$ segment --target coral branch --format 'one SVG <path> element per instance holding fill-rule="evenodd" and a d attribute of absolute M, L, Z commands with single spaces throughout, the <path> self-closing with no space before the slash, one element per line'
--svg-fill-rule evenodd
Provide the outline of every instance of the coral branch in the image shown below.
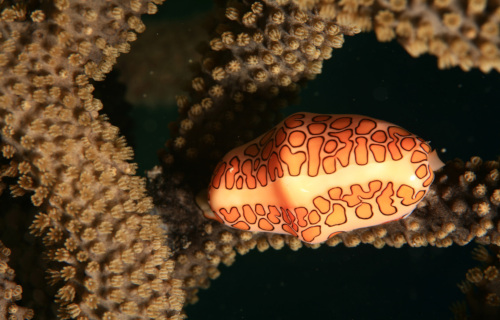
<path fill-rule="evenodd" d="M 500 231 L 497 226 L 500 220 L 500 199 L 499 164 L 496 160 L 483 163 L 480 158 L 475 157 L 465 164 L 459 160 L 450 162 L 442 169 L 436 173 L 436 179 L 425 199 L 408 218 L 378 226 L 342 233 L 328 240 L 325 245 L 335 246 L 341 243 L 348 247 L 355 247 L 361 243 L 370 244 L 377 248 L 389 246 L 398 248 L 406 244 L 412 247 L 430 246 L 447 247 L 453 244 L 464 245 L 475 239 L 481 243 L 500 245 Z M 264 251 L 271 247 L 278 250 L 286 244 L 293 250 L 297 250 L 303 246 L 302 242 L 295 237 L 264 233 L 243 232 L 204 220 L 200 209 L 192 203 L 193 192 L 179 182 L 176 186 L 175 180 L 164 181 L 159 172 L 151 172 L 150 177 L 158 188 L 153 190 L 158 211 L 170 227 L 169 237 L 178 266 L 175 271 L 175 277 L 184 279 L 190 301 L 196 301 L 195 294 L 198 288 L 207 288 L 209 279 L 215 279 L 219 274 L 216 268 L 221 261 L 228 266 L 234 261 L 237 253 L 244 254 L 256 248 L 260 251 Z M 306 246 L 317 248 L 319 244 Z"/>
<path fill-rule="evenodd" d="M 5 14 L 0 25 L 2 78 L 0 99 L 3 156 L 11 161 L 2 171 L 2 176 L 18 177 L 17 184 L 12 184 L 10 188 L 14 197 L 33 192 L 31 200 L 40 210 L 31 227 L 33 233 L 42 237 L 54 266 L 50 271 L 51 282 L 60 284 L 55 298 L 60 307 L 60 318 L 156 318 L 166 314 L 174 318 L 178 316 L 183 304 L 183 292 L 178 290 L 181 282 L 170 277 L 174 266 L 160 226 L 158 217 L 146 214 L 152 207 L 151 199 L 145 194 L 145 180 L 134 175 L 136 165 L 129 162 L 134 152 L 118 134 L 120 130 L 106 122 L 106 117 L 98 114 L 103 104 L 92 96 L 93 87 L 89 82 L 89 77 L 99 81 L 112 67 L 120 53 L 129 51 L 129 44 L 144 27 L 139 14 L 156 12 L 155 3 L 144 1 L 132 1 L 125 5 L 96 1 L 71 2 L 60 0 L 31 12 L 26 20 L 20 13 L 13 17 Z"/>
<path fill-rule="evenodd" d="M 134 152 L 100 111 L 102 103 L 93 97 L 92 80 L 102 80 L 114 65 L 118 56 L 129 51 L 130 44 L 145 27 L 139 17 L 145 13 L 154 13 L 160 1 L 77 1 L 58 0 L 51 2 L 0 3 L 0 115 L 1 149 L 5 164 L 0 169 L 0 192 L 9 189 L 13 197 L 29 194 L 32 202 L 39 210 L 31 227 L 32 232 L 41 238 L 50 261 L 49 282 L 56 285 L 60 318 L 97 319 L 181 319 L 185 300 L 195 301 L 197 291 L 219 275 L 219 263 L 230 265 L 238 253 L 243 254 L 255 248 L 262 251 L 287 245 L 294 250 L 304 246 L 297 238 L 236 231 L 204 219 L 194 200 L 198 192 L 207 185 L 212 167 L 227 150 L 254 137 L 275 123 L 281 108 L 296 99 L 301 84 L 321 72 L 322 61 L 329 58 L 333 50 L 342 46 L 344 35 L 353 35 L 360 29 L 369 29 L 367 20 L 374 18 L 374 29 L 382 40 L 388 40 L 395 33 L 411 53 L 418 55 L 426 50 L 439 56 L 441 66 L 460 65 L 464 70 L 477 65 L 484 71 L 498 67 L 497 34 L 491 25 L 497 22 L 497 3 L 486 6 L 480 1 L 471 1 L 466 9 L 451 2 L 431 4 L 414 14 L 398 0 L 390 3 L 369 2 L 299 1 L 302 6 L 288 0 L 234 1 L 217 13 L 211 41 L 205 50 L 201 66 L 192 80 L 190 96 L 178 98 L 180 118 L 173 128 L 174 138 L 162 155 L 163 166 L 149 172 L 153 199 L 146 194 L 145 179 L 136 176 L 136 164 L 130 162 Z M 450 162 L 439 172 L 428 196 L 408 219 L 337 235 L 326 243 L 332 246 L 342 242 L 350 248 L 364 242 L 376 247 L 409 245 L 413 247 L 463 245 L 475 239 L 484 244 L 499 244 L 499 163 L 472 158 L 468 163 Z M 437 32 L 443 23 L 453 29 L 462 13 L 464 25 L 453 32 Z M 11 313 L 25 311 L 11 306 Z M 478 279 L 478 271 L 467 278 Z M 11 278 L 1 284 L 11 286 Z"/>
<path fill-rule="evenodd" d="M 10 251 L 0 240 L 0 316 L 4 319 L 32 319 L 34 314 L 33 310 L 18 306 L 15 301 L 22 299 L 22 287 L 14 282 L 15 273 L 14 270 L 9 267 L 8 263 L 9 261 Z"/>
<path fill-rule="evenodd" d="M 458 66 L 466 72 L 473 68 L 478 68 L 485 73 L 491 70 L 500 71 L 500 53 L 498 49 L 499 41 L 500 2 L 496 1 L 477 0 L 461 1 L 451 0 L 419 1 L 393 0 L 389 1 L 371 0 L 352 0 L 340 1 L 318 0 L 291 0 L 306 8 L 317 6 L 320 13 L 331 18 L 342 24 L 351 24 L 357 26 L 363 31 L 369 31 L 374 30 L 379 41 L 389 41 L 396 38 L 413 57 L 417 57 L 425 53 L 429 53 L 438 57 L 438 67 L 442 69 Z"/>
<path fill-rule="evenodd" d="M 498 282 L 500 281 L 499 272 L 499 246 L 490 246 L 490 250 L 483 246 L 473 249 L 473 257 L 481 263 L 479 266 L 468 270 L 466 274 L 466 279 L 459 284 L 460 290 L 465 294 L 471 313 L 470 319 L 497 319 L 500 315 L 499 311 L 500 301 L 500 287 Z M 454 309 L 455 316 L 464 315 L 463 311 Z"/>
<path fill-rule="evenodd" d="M 191 101 L 186 97 L 179 97 L 178 102 L 180 117 L 173 131 L 174 136 L 168 145 L 172 153 L 163 154 L 163 164 L 168 167 L 174 165 L 178 171 L 183 167 L 190 169 L 182 169 L 192 180 L 207 181 L 207 174 L 224 153 L 233 147 L 247 141 L 271 127 L 279 115 L 279 110 L 297 97 L 300 84 L 320 73 L 323 60 L 330 58 L 333 50 L 342 46 L 345 34 L 352 35 L 359 31 L 355 27 L 334 23 L 315 14 L 313 9 L 302 11 L 295 4 L 280 5 L 274 1 L 250 2 L 231 2 L 227 7 L 223 7 L 214 24 L 214 35 L 206 49 L 199 72 L 193 77 L 190 95 Z"/>

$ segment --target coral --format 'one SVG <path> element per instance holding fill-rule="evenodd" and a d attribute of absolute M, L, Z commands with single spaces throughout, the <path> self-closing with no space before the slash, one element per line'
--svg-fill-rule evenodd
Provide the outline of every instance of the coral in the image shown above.
<path fill-rule="evenodd" d="M 103 104 L 93 97 L 90 79 L 99 80 L 110 70 L 120 53 L 129 51 L 129 43 L 145 28 L 139 17 L 142 13 L 156 13 L 156 5 L 151 2 L 132 1 L 125 6 L 110 2 L 71 2 L 60 0 L 29 12 L 16 7 L 5 9 L 1 26 L 1 52 L 2 77 L 0 102 L 2 117 L 2 153 L 11 162 L 2 168 L 3 183 L 13 183 L 4 178 L 17 178 L 17 182 L 10 185 L 11 195 L 20 196 L 27 192 L 32 193 L 31 200 L 40 209 L 31 227 L 32 233 L 42 237 L 49 259 L 56 262 L 49 272 L 50 283 L 60 285 L 54 300 L 60 304 L 59 314 L 60 318 L 110 318 L 147 317 L 151 318 L 178 315 L 183 303 L 183 294 L 179 289 L 181 281 L 169 278 L 173 268 L 169 249 L 165 244 L 158 217 L 146 214 L 152 207 L 151 198 L 146 195 L 144 179 L 134 176 L 136 165 L 128 162 L 134 152 L 118 134 L 118 129 L 107 122 L 105 116 L 97 114 Z M 7 15 L 8 10 L 14 10 L 18 15 Z"/>
<path fill-rule="evenodd" d="M 136 165 L 130 162 L 133 151 L 100 111 L 101 101 L 93 97 L 91 80 L 102 80 L 114 65 L 119 54 L 128 52 L 130 44 L 144 28 L 139 15 L 154 12 L 161 1 L 58 1 L 40 3 L 28 1 L 23 5 L 2 4 L 0 27 L 0 125 L 2 132 L 2 152 L 5 162 L 0 171 L 2 191 L 8 188 L 13 196 L 28 194 L 37 211 L 31 230 L 41 238 L 50 262 L 49 281 L 58 288 L 54 300 L 59 306 L 59 317 L 84 319 L 105 318 L 183 318 L 184 299 L 194 303 L 198 288 L 203 288 L 219 275 L 218 264 L 230 265 L 238 253 L 243 254 L 256 247 L 260 251 L 287 246 L 295 250 L 303 245 L 295 238 L 232 231 L 203 219 L 194 201 L 196 194 L 207 182 L 211 167 L 226 150 L 258 134 L 276 121 L 281 108 L 297 97 L 300 85 L 320 72 L 323 60 L 330 57 L 331 48 L 338 48 L 343 42 L 344 33 L 353 36 L 358 30 L 356 26 L 333 22 L 313 11 L 302 10 L 287 1 L 233 2 L 219 14 L 212 40 L 204 52 L 204 59 L 191 84 L 191 96 L 178 98 L 181 117 L 173 131 L 176 135 L 170 144 L 171 150 L 162 153 L 163 167 L 149 171 L 150 189 L 155 205 L 146 192 L 144 179 L 135 175 Z M 410 219 L 381 226 L 338 235 L 327 244 L 335 245 L 341 242 L 350 247 L 363 243 L 399 247 L 406 243 L 412 246 L 463 244 L 477 237 L 482 243 L 498 244 L 498 202 L 498 163 L 473 159 L 466 163 L 450 162 L 439 175 L 430 193 Z"/>
<path fill-rule="evenodd" d="M 388 246 L 399 248 L 406 244 L 412 247 L 432 246 L 447 247 L 453 244 L 464 245 L 476 238 L 479 243 L 500 245 L 500 233 L 496 227 L 499 222 L 498 212 L 500 203 L 499 162 L 493 161 L 483 164 L 480 158 L 475 157 L 465 164 L 459 161 L 450 162 L 438 173 L 429 193 L 408 218 L 378 226 L 342 233 L 328 240 L 325 245 L 335 246 L 342 242 L 346 247 L 355 247 L 361 244 L 370 244 L 377 248 Z M 293 251 L 301 248 L 304 244 L 295 237 L 264 233 L 253 233 L 224 228 L 221 224 L 205 221 L 195 205 L 186 203 L 192 196 L 186 186 L 174 180 L 166 181 L 159 172 L 150 172 L 150 178 L 154 180 L 157 209 L 162 215 L 168 225 L 175 227 L 170 234 L 178 265 L 174 275 L 186 279 L 186 287 L 191 289 L 188 293 L 189 301 L 196 301 L 195 293 L 199 287 L 208 287 L 207 279 L 216 279 L 219 273 L 216 267 L 221 262 L 229 266 L 233 263 L 236 253 L 245 254 L 255 248 L 262 252 L 270 248 L 281 249 L 286 243 Z M 305 245 L 315 249 L 320 245 Z M 201 233 L 202 237 L 197 237 L 192 233 Z M 180 199 L 186 199 L 181 203 L 175 203 Z"/>
<path fill-rule="evenodd" d="M 498 1 L 475 0 L 463 1 L 446 0 L 420 1 L 393 0 L 389 1 L 369 0 L 351 0 L 341 1 L 317 0 L 291 0 L 306 8 L 316 5 L 323 16 L 327 16 L 341 23 L 355 25 L 363 31 L 374 30 L 379 41 L 389 41 L 396 38 L 412 56 L 416 57 L 425 53 L 429 53 L 438 57 L 438 68 L 447 68 L 458 66 L 466 72 L 472 68 L 478 68 L 485 73 L 493 70 L 500 71 L 500 53 L 498 49 L 499 37 L 500 5 Z"/>
<path fill-rule="evenodd" d="M 274 1 L 239 3 L 235 2 L 219 8 L 221 20 L 214 22 L 215 35 L 209 42 L 210 48 L 206 48 L 198 73 L 192 78 L 191 101 L 186 97 L 179 97 L 178 102 L 180 117 L 173 131 L 174 137 L 168 144 L 173 153 L 164 155 L 163 162 L 166 166 L 175 165 L 177 170 L 182 166 L 192 168 L 184 171 L 197 180 L 206 181 L 207 175 L 214 163 L 229 149 L 251 139 L 258 133 L 270 128 L 279 115 L 279 111 L 297 96 L 300 83 L 308 79 L 312 79 L 321 72 L 323 60 L 330 58 L 334 48 L 340 48 L 344 40 L 344 34 L 352 35 L 358 32 L 356 28 L 337 24 L 313 14 L 311 11 L 301 11 L 295 6 L 280 6 Z M 206 158 L 201 164 L 191 165 L 202 157 Z M 244 123 L 235 122 L 236 117 L 247 119 Z"/>
<path fill-rule="evenodd" d="M 4 246 L 4 245 L 0 240 L 0 316 L 4 319 L 33 319 L 33 310 L 16 305 L 15 301 L 20 300 L 22 296 L 22 287 L 14 282 L 15 272 L 8 265 L 10 253 L 10 249 Z"/>
<path fill-rule="evenodd" d="M 473 255 L 474 259 L 480 262 L 480 266 L 469 269 L 466 274 L 466 279 L 459 284 L 459 288 L 465 295 L 469 306 L 471 306 L 471 319 L 497 319 L 500 314 L 499 310 L 500 302 L 500 287 L 499 283 L 500 279 L 499 272 L 499 246 L 490 246 L 489 250 L 483 246 L 473 249 Z M 461 314 L 459 311 L 454 314 Z"/>
<path fill-rule="evenodd" d="M 263 102 L 260 107 L 246 109 L 224 102 L 215 108 L 215 103 L 195 114 L 185 109 L 200 107 L 195 103 L 191 105 L 186 97 L 179 100 L 181 119 L 170 145 L 173 153 L 163 156 L 164 166 L 168 173 L 175 166 L 177 178 L 168 180 L 157 169 L 150 172 L 157 209 L 162 215 L 167 225 L 172 226 L 171 238 L 175 257 L 177 261 L 176 276 L 185 278 L 188 291 L 188 301 L 195 302 L 197 289 L 208 287 L 208 280 L 218 277 L 217 265 L 221 262 L 231 266 L 237 253 L 244 254 L 255 248 L 262 252 L 271 247 L 278 249 L 287 245 L 294 251 L 304 245 L 296 239 L 277 235 L 255 235 L 245 232 L 240 233 L 200 220 L 200 213 L 194 205 L 188 203 L 195 195 L 199 180 L 204 178 L 205 168 L 213 165 L 214 152 L 220 153 L 242 142 L 230 140 L 237 135 L 219 136 L 231 132 L 233 126 L 238 126 L 238 132 L 245 132 L 246 122 L 236 124 L 232 115 L 241 110 L 251 112 L 238 117 L 253 119 L 253 114 L 273 111 L 273 107 Z M 459 162 L 450 163 L 439 173 L 428 197 L 408 219 L 376 227 L 341 234 L 328 241 L 327 245 L 336 245 L 342 242 L 349 247 L 354 247 L 362 243 L 371 244 L 378 248 L 388 245 L 399 248 L 405 244 L 415 247 L 431 245 L 441 247 L 447 247 L 454 243 L 464 245 L 477 237 L 484 243 L 498 243 L 499 235 L 496 226 L 498 219 L 498 206 L 495 195 L 498 189 L 498 162 L 490 162 L 483 165 L 481 159 L 474 158 L 466 164 Z M 240 59 L 238 52 L 230 47 L 225 47 L 222 34 L 228 29 L 227 24 L 239 23 L 229 29 L 251 33 L 252 28 L 245 25 L 245 20 L 233 17 L 232 12 L 237 17 L 252 16 L 254 12 L 251 1 L 245 5 L 231 3 L 224 11 L 225 16 L 215 28 L 217 36 L 211 41 L 211 47 L 204 56 L 210 62 L 224 59 L 222 64 Z M 239 86 L 238 82 L 224 83 L 226 74 L 220 79 L 213 75 L 216 68 L 227 69 L 210 63 L 206 69 L 204 64 L 193 80 L 192 98 L 198 101 L 206 97 L 195 89 L 196 85 L 210 81 L 219 84 L 225 97 L 227 91 Z M 294 15 L 300 12 L 305 15 L 304 22 L 318 18 L 309 11 L 299 11 L 290 4 L 280 7 L 285 17 Z M 241 91 L 248 95 L 240 102 L 246 108 L 247 102 L 252 106 L 253 92 Z M 246 71 L 252 69 L 251 64 L 241 72 L 243 79 L 252 82 Z M 272 20 L 260 23 L 264 30 L 272 29 L 273 24 Z M 210 121 L 215 113 L 221 124 L 213 125 Z M 272 44 L 271 34 L 265 33 L 265 44 Z M 198 140 L 208 133 L 212 139 Z M 225 129 L 218 136 L 217 129 L 221 126 Z M 300 74 L 301 80 L 308 79 L 307 75 Z M 203 164 L 196 160 L 203 154 Z M 248 136 L 256 136 L 256 132 L 248 132 Z M 196 240 L 197 231 L 203 236 Z M 264 11 L 269 2 L 264 1 Z M 285 39 L 285 48 L 290 48 Z M 213 147 L 225 148 L 219 151 Z M 221 115 L 231 115 L 224 119 Z M 274 8 L 272 2 L 268 8 Z M 293 21 L 284 25 L 293 25 Z M 193 175 L 198 180 L 193 182 Z"/>

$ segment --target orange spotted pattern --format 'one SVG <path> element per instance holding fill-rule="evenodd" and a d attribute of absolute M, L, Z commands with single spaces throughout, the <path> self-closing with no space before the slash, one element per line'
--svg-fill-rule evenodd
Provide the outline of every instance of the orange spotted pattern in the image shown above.
<path fill-rule="evenodd" d="M 208 191 L 209 202 L 216 219 L 232 227 L 244 230 L 273 232 L 293 235 L 308 243 L 323 242 L 337 233 L 380 224 L 403 218 L 411 213 L 418 202 L 422 200 L 434 178 L 433 170 L 430 166 L 429 157 L 437 157 L 424 140 L 393 124 L 359 115 L 321 115 L 309 113 L 298 113 L 290 116 L 264 135 L 229 152 L 216 167 Z"/>

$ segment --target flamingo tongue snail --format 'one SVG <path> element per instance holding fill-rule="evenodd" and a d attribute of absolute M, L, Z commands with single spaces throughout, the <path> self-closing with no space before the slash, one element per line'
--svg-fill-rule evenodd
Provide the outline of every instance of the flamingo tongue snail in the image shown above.
<path fill-rule="evenodd" d="M 437 155 L 424 140 L 394 124 L 360 115 L 325 115 L 301 112 L 291 115 L 268 132 L 248 143 L 234 149 L 224 156 L 214 171 L 208 190 L 208 200 L 211 210 L 204 210 L 205 216 L 237 229 L 291 234 L 308 243 L 323 242 L 338 233 L 381 224 L 403 218 L 409 215 L 424 197 L 434 178 L 434 172 L 443 166 Z"/>

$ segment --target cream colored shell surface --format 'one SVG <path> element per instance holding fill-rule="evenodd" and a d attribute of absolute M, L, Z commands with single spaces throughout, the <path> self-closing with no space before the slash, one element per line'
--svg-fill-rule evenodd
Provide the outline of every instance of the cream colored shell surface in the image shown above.
<path fill-rule="evenodd" d="M 361 115 L 325 115 L 309 113 L 298 113 L 290 116 L 268 132 L 252 141 L 229 152 L 216 167 L 208 191 L 209 203 L 213 213 L 206 213 L 207 217 L 217 220 L 229 226 L 243 230 L 272 232 L 294 235 L 306 242 L 317 243 L 325 241 L 337 233 L 380 224 L 403 218 L 411 213 L 423 198 L 434 178 L 432 160 L 440 167 L 440 161 L 424 140 L 393 124 Z"/>

